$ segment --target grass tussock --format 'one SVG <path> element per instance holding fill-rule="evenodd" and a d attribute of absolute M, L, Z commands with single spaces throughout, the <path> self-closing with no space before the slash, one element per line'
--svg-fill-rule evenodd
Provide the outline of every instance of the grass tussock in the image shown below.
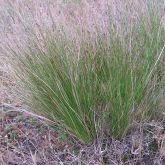
<path fill-rule="evenodd" d="M 164 69 L 163 65 L 165 44 L 165 33 L 160 14 L 161 4 L 153 1 L 145 1 L 145 9 L 136 8 L 136 2 L 132 5 L 127 2 L 123 8 L 130 5 L 129 12 L 125 13 L 119 8 L 117 13 L 113 11 L 115 7 L 120 7 L 119 4 L 109 4 L 107 10 L 105 18 L 102 24 L 95 22 L 94 26 L 89 30 L 83 20 L 82 22 L 76 26 L 65 27 L 61 24 L 60 30 L 56 27 L 54 32 L 47 31 L 43 33 L 39 30 L 41 35 L 42 41 L 33 32 L 33 37 L 29 42 L 28 46 L 22 50 L 19 50 L 20 54 L 12 49 L 16 59 L 16 73 L 27 93 L 24 96 L 26 102 L 29 106 L 31 110 L 62 126 L 67 132 L 73 135 L 83 143 L 90 143 L 96 138 L 109 135 L 120 139 L 127 131 L 133 120 L 138 120 L 142 121 L 146 119 L 153 118 L 158 112 L 159 106 L 158 104 L 161 92 L 164 90 Z M 67 15 L 71 22 L 70 26 L 74 22 L 71 18 L 78 18 L 72 13 L 70 17 Z M 136 10 L 133 19 L 129 14 L 135 8 Z M 76 3 L 77 8 L 84 4 L 80 3 Z M 74 35 L 69 34 L 71 28 Z M 82 15 L 85 15 L 82 7 Z"/>

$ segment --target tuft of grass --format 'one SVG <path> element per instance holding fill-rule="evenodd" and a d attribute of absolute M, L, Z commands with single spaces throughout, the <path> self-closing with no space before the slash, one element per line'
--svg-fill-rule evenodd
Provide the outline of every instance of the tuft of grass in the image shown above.
<path fill-rule="evenodd" d="M 94 139 L 103 135 L 110 135 L 116 138 L 121 138 L 126 132 L 133 120 L 141 120 L 152 117 L 156 112 L 152 110 L 153 104 L 157 107 L 156 100 L 164 85 L 162 84 L 164 71 L 160 61 L 164 55 L 165 43 L 164 29 L 153 5 L 149 3 L 147 13 L 140 12 L 137 19 L 127 24 L 123 23 L 128 20 L 128 16 L 122 17 L 121 22 L 114 22 L 109 15 L 110 23 L 107 33 L 103 34 L 100 30 L 96 28 L 97 32 L 94 37 L 85 33 L 88 37 L 80 37 L 76 40 L 68 38 L 66 33 L 55 37 L 53 33 L 48 33 L 43 38 L 43 44 L 38 40 L 31 41 L 27 49 L 22 50 L 21 55 L 14 52 L 17 58 L 16 73 L 26 90 L 25 99 L 31 110 L 47 118 L 51 121 L 55 122 L 68 132 L 84 143 L 91 143 Z"/>

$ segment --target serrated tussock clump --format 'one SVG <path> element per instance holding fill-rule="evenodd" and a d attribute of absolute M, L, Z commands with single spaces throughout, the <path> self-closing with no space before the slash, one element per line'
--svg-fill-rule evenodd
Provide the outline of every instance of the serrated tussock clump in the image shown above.
<path fill-rule="evenodd" d="M 115 1 L 116 3 L 109 1 L 88 2 L 84 3 L 80 2 L 63 4 L 58 17 L 54 17 L 55 15 L 52 11 L 52 6 L 50 6 L 49 15 L 52 21 L 52 29 L 45 27 L 43 31 L 41 26 L 34 27 L 37 29 L 28 28 L 29 35 L 32 36 L 28 41 L 27 46 L 23 49 L 19 48 L 19 51 L 12 50 L 15 56 L 14 66 L 17 76 L 26 92 L 24 99 L 31 110 L 36 113 L 43 116 L 59 125 L 66 131 L 74 136 L 83 143 L 92 143 L 94 139 L 109 135 L 117 138 L 121 138 L 125 135 L 133 120 L 143 120 L 152 118 L 161 113 L 159 110 L 159 100 L 164 89 L 164 65 L 165 32 L 163 27 L 161 10 L 162 6 L 161 2 L 147 0 L 147 1 L 138 2 L 134 1 L 130 2 Z M 57 24 L 55 19 L 60 17 L 61 13 L 61 18 Z M 140 4 L 144 4 L 142 8 Z"/>

